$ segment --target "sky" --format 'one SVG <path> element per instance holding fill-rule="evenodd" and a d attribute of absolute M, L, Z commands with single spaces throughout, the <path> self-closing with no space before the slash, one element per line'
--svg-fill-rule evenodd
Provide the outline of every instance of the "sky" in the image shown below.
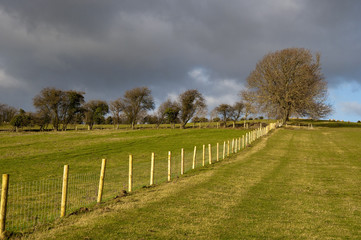
<path fill-rule="evenodd" d="M 305 48 L 321 54 L 322 71 L 328 84 L 329 92 L 329 102 L 334 106 L 334 113 L 326 118 L 350 121 L 361 120 L 361 1 L 357 0 L 221 0 L 154 0 L 150 1 L 128 0 L 16 0 L 0 0 L 0 102 L 29 111 L 35 111 L 32 102 L 33 97 L 46 87 L 54 87 L 62 89 L 84 91 L 86 100 L 99 99 L 110 101 L 123 96 L 124 92 L 135 87 L 146 86 L 150 88 L 157 106 L 168 98 L 174 98 L 187 89 L 197 89 L 204 95 L 210 111 L 220 103 L 232 104 L 239 100 L 239 92 L 244 88 L 247 77 L 265 54 L 286 48 L 294 47 Z"/>

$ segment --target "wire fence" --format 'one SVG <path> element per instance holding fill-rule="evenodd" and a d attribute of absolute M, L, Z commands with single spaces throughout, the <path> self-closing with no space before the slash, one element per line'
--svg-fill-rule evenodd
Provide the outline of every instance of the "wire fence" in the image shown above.
<path fill-rule="evenodd" d="M 0 189 L 2 194 L 1 199 L 0 220 L 2 228 L 0 231 L 0 237 L 5 231 L 12 232 L 22 232 L 44 224 L 51 223 L 56 219 L 60 218 L 60 214 L 62 194 L 63 178 L 60 176 L 56 178 L 40 180 L 28 182 L 8 183 L 7 194 L 3 191 L 6 187 L 4 184 L 4 173 L 2 186 Z M 183 172 L 185 173 L 195 168 L 197 168 L 220 161 L 229 156 L 240 151 L 258 138 L 266 134 L 277 126 L 273 123 L 264 128 L 260 128 L 248 133 L 244 136 L 234 139 L 219 142 L 218 148 L 216 143 L 209 148 L 209 145 L 196 146 L 196 149 L 184 149 L 183 156 Z M 66 215 L 73 213 L 84 207 L 88 207 L 96 203 L 99 190 L 100 169 L 94 169 L 93 172 L 81 174 L 71 174 L 71 165 L 70 167 L 68 181 L 66 208 Z M 104 187 L 102 191 L 102 197 L 103 201 L 113 198 L 129 190 L 129 177 L 128 166 L 120 166 L 116 168 L 105 169 Z M 132 182 L 132 191 L 145 187 L 150 185 L 151 167 L 151 154 L 149 154 L 149 159 L 134 159 L 133 163 Z M 169 165 L 167 152 L 163 153 L 155 153 L 154 184 L 160 184 L 168 181 L 168 171 Z M 171 171 L 170 178 L 173 179 L 179 177 L 182 172 L 182 152 L 180 151 L 171 153 L 170 167 Z"/>

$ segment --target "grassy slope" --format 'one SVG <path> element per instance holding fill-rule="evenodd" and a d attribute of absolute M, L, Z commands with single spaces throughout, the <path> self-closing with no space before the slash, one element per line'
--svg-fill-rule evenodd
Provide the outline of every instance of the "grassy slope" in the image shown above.
<path fill-rule="evenodd" d="M 254 147 L 222 163 L 209 166 L 207 171 L 202 171 L 196 175 L 190 174 L 186 177 L 178 179 L 176 183 L 163 184 L 155 188 L 150 188 L 128 197 L 119 199 L 89 213 L 78 216 L 72 216 L 60 222 L 56 228 L 45 232 L 37 232 L 29 237 L 39 239 L 201 239 L 358 239 L 361 234 L 360 224 L 361 220 L 361 162 L 360 154 L 361 150 L 360 129 L 344 129 L 300 130 L 278 130 L 267 142 L 263 139 Z"/>
<path fill-rule="evenodd" d="M 71 173 L 99 172 L 101 159 L 106 157 L 108 160 L 107 169 L 111 170 L 116 168 L 120 171 L 124 170 L 126 174 L 128 154 L 133 154 L 134 158 L 135 164 L 147 162 L 147 169 L 149 168 L 150 154 L 154 151 L 158 157 L 166 159 L 167 151 L 172 151 L 174 155 L 180 155 L 180 148 L 185 148 L 185 152 L 191 154 L 195 145 L 197 145 L 200 151 L 202 144 L 213 144 L 236 137 L 241 136 L 246 132 L 242 130 L 224 129 L 188 129 L 184 130 L 174 129 L 164 129 L 160 130 L 120 131 L 113 130 L 69 132 L 23 133 L 0 133 L 0 173 L 7 173 L 11 175 L 11 182 L 25 181 L 55 177 L 61 177 L 62 173 L 63 165 L 70 164 Z"/>

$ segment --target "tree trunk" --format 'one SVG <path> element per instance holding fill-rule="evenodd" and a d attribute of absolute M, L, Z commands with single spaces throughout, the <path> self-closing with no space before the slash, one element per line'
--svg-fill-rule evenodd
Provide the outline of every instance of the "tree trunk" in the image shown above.
<path fill-rule="evenodd" d="M 235 128 L 235 121 L 233 121 L 233 128 Z"/>
<path fill-rule="evenodd" d="M 283 124 L 286 124 L 287 121 L 289 121 L 289 112 L 286 112 L 284 115 L 282 121 L 283 119 Z"/>

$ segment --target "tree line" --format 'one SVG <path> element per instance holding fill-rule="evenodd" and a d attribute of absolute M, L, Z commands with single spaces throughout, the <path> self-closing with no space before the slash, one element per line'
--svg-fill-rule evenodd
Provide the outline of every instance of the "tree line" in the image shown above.
<path fill-rule="evenodd" d="M 2 123 L 10 123 L 16 129 L 27 126 L 39 126 L 41 131 L 49 128 L 49 124 L 54 131 L 62 130 L 66 130 L 69 124 L 87 124 L 90 131 L 95 124 L 113 124 L 117 130 L 120 124 L 130 124 L 133 129 L 137 123 L 146 123 L 159 125 L 166 123 L 170 124 L 174 128 L 176 124 L 180 124 L 180 128 L 185 128 L 187 123 L 191 122 L 204 122 L 209 120 L 206 118 L 207 112 L 207 107 L 204 97 L 198 90 L 194 89 L 187 90 L 180 94 L 176 100 L 168 99 L 159 106 L 157 110 L 150 114 L 149 111 L 155 109 L 154 99 L 149 88 L 145 87 L 139 87 L 126 91 L 123 96 L 115 100 L 107 102 L 103 100 L 92 100 L 85 102 L 84 97 L 85 93 L 80 91 L 70 90 L 65 91 L 60 89 L 47 87 L 41 90 L 33 99 L 33 104 L 37 112 L 26 112 L 22 109 L 18 110 L 4 104 L 0 104 L 0 114 Z M 238 102 L 233 105 L 225 104 L 221 104 L 212 111 L 212 115 L 213 121 L 221 121 L 226 122 L 232 120 L 234 124 L 243 114 L 244 102 Z"/>
<path fill-rule="evenodd" d="M 102 100 L 92 100 L 85 102 L 84 98 L 85 92 L 70 90 L 66 91 L 54 88 L 44 88 L 32 99 L 36 112 L 26 112 L 22 109 L 18 110 L 5 104 L 0 104 L 0 123 L 11 123 L 16 129 L 29 125 L 37 125 L 42 130 L 47 129 L 50 124 L 54 130 L 66 130 L 69 124 L 87 124 L 89 129 L 93 128 L 94 124 L 114 124 L 117 129 L 120 123 L 129 123 L 133 129 L 138 122 L 160 125 L 164 123 L 169 123 L 174 127 L 177 122 L 183 129 L 188 122 L 206 121 L 207 106 L 203 95 L 196 89 L 187 90 L 180 94 L 176 100 L 167 99 L 152 114 L 148 114 L 150 110 L 155 110 L 154 100 L 148 87 L 138 87 L 133 89 L 126 91 L 122 97 L 108 103 Z M 241 99 L 232 105 L 228 103 L 222 103 L 215 108 L 210 115 L 213 121 L 221 121 L 225 123 L 232 121 L 233 125 L 242 118 L 247 119 L 250 114 L 260 113 L 267 114 L 268 118 L 282 119 L 285 123 L 292 116 L 297 116 L 315 118 L 321 118 L 327 116 L 333 108 L 327 102 L 327 84 L 321 72 L 320 56 L 317 52 L 314 58 L 309 49 L 297 48 L 290 48 L 269 53 L 262 58 L 248 77 L 246 89 L 242 90 L 239 95 Z"/>

